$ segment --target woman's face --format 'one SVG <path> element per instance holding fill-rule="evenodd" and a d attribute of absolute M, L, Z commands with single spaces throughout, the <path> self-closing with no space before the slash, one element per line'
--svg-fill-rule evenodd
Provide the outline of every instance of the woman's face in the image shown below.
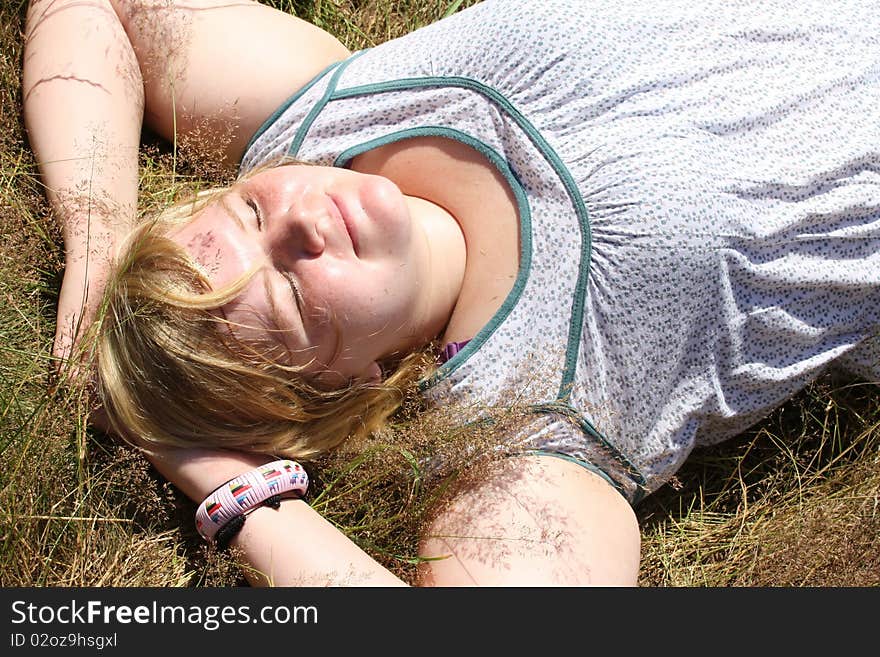
<path fill-rule="evenodd" d="M 271 341 L 290 353 L 291 364 L 302 366 L 335 384 L 351 379 L 375 379 L 379 374 L 376 362 L 393 352 L 410 330 L 411 312 L 416 304 L 427 255 L 424 235 L 417 229 L 401 191 L 387 179 L 338 168 L 292 165 L 265 170 L 237 184 L 171 235 L 205 268 L 215 289 L 220 289 L 255 267 L 259 267 L 239 296 L 221 309 L 238 337 Z"/>

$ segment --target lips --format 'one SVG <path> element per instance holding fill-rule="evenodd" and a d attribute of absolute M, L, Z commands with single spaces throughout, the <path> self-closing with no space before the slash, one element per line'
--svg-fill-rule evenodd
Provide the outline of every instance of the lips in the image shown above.
<path fill-rule="evenodd" d="M 340 220 L 351 242 L 355 256 L 359 256 L 357 229 L 351 213 L 346 207 L 344 201 L 337 200 L 334 196 L 329 196 L 332 214 Z"/>

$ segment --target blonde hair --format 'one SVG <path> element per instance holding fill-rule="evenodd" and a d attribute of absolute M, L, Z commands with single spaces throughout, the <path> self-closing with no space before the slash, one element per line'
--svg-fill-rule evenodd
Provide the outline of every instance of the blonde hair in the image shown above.
<path fill-rule="evenodd" d="M 224 327 L 217 310 L 238 295 L 255 271 L 248 272 L 222 290 L 213 290 L 205 273 L 183 248 L 166 236 L 172 227 L 188 220 L 227 189 L 215 189 L 200 193 L 194 200 L 178 205 L 139 226 L 130 236 L 105 294 L 103 312 L 96 323 L 98 392 L 112 429 L 141 448 L 171 445 L 227 448 L 308 459 L 329 451 L 347 439 L 363 439 L 384 425 L 427 369 L 427 351 L 410 354 L 399 361 L 390 376 L 380 383 L 357 383 L 332 391 L 311 384 L 298 368 L 286 365 L 267 348 L 244 342 Z"/>

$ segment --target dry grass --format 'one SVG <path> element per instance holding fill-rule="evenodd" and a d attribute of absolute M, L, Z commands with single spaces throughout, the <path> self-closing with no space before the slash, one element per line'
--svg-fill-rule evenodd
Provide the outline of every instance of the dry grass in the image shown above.
<path fill-rule="evenodd" d="M 240 572 L 231 560 L 203 547 L 192 528 L 193 505 L 153 472 L 146 460 L 86 427 L 84 399 L 75 390 L 54 388 L 50 355 L 63 256 L 58 228 L 47 211 L 20 118 L 21 34 L 25 2 L 11 1 L 0 6 L 0 108 L 0 465 L 0 586 L 193 586 L 243 584 Z M 694 455 L 677 479 L 638 507 L 643 529 L 643 586 L 874 586 L 880 584 L 880 406 L 877 386 L 825 378 L 741 438 Z M 393 426 L 370 450 L 355 457 L 328 459 L 319 471 L 312 503 L 366 549 L 403 577 L 412 577 L 416 533 L 432 498 L 443 491 L 417 467 L 418 457 L 442 445 L 487 445 L 492 436 L 477 428 L 465 433 L 431 416 Z M 275 5 L 335 31 L 351 49 L 374 45 L 436 19 L 459 5 L 456 1 L 274 1 Z M 143 208 L 152 208 L 195 186 L 216 182 L 229 173 L 210 169 L 194 144 L 180 144 L 177 155 L 146 138 L 141 159 Z"/>
<path fill-rule="evenodd" d="M 669 486 L 645 502 L 640 511 L 644 539 L 642 581 L 643 585 L 701 586 L 880 586 L 880 410 L 876 385 L 839 381 L 828 375 L 742 438 L 695 454 L 679 473 L 677 491 Z"/>

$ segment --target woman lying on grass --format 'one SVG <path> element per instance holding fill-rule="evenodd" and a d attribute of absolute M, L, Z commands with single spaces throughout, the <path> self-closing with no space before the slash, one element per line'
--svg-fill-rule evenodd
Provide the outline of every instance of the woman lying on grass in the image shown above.
<path fill-rule="evenodd" d="M 516 422 L 497 422 L 492 461 L 447 494 L 421 539 L 422 584 L 636 584 L 640 536 L 632 506 L 670 479 L 693 448 L 736 436 L 833 366 L 876 380 L 880 293 L 880 65 L 880 14 L 871 2 L 805 3 L 484 2 L 401 38 L 353 55 L 324 31 L 278 10 L 242 0 L 38 0 L 29 11 L 24 85 L 26 120 L 48 193 L 65 228 L 67 260 L 55 353 L 65 358 L 96 315 L 97 381 L 109 427 L 146 450 L 155 467 L 202 506 L 198 522 L 244 552 L 254 584 L 404 584 L 302 501 L 282 501 L 277 509 L 259 505 L 273 491 L 265 482 L 288 469 L 289 488 L 305 487 L 296 462 L 251 469 L 280 457 L 307 461 L 380 430 L 410 389 L 464 421 L 484 420 L 499 408 L 520 410 Z M 136 226 L 137 154 L 142 122 L 169 140 L 195 136 L 222 144 L 223 158 L 240 164 L 238 181 Z M 224 507 L 248 515 L 230 527 Z M 91 158 L 96 125 L 105 148 Z"/>

